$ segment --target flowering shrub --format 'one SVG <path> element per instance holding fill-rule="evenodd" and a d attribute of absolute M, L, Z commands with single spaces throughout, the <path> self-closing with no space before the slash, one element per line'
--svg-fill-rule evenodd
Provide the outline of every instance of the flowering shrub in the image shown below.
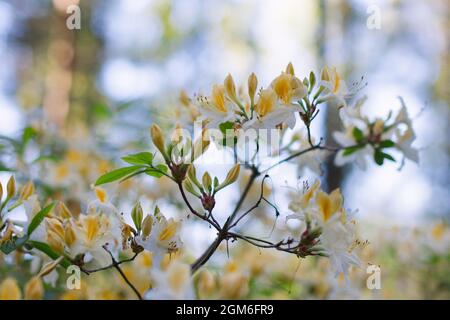
<path fill-rule="evenodd" d="M 303 79 L 296 75 L 292 63 L 266 87 L 260 87 L 256 74 L 251 74 L 245 87 L 237 88 L 231 75 L 226 76 L 223 84 L 214 85 L 209 96 L 199 95 L 192 99 L 182 92 L 175 126 L 165 133 L 156 123 L 151 126 L 150 133 L 155 151 L 144 151 L 123 156 L 126 166 L 110 170 L 110 164 L 105 162 L 93 169 L 74 151 L 68 152 L 53 174 L 46 179 L 75 192 L 71 196 L 83 199 L 85 195 L 77 189 L 82 183 L 68 166 L 76 166 L 92 182 L 92 172 L 102 171 L 92 187 L 96 197 L 83 208 L 71 206 L 63 200 L 54 201 L 44 194 L 39 194 L 32 180 L 17 188 L 13 175 L 5 187 L 0 184 L 0 249 L 5 254 L 25 254 L 39 266 L 24 288 L 25 298 L 42 298 L 44 294 L 43 282 L 57 284 L 58 269 L 75 267 L 88 278 L 114 268 L 125 287 L 130 288 L 135 297 L 153 299 L 188 299 L 213 297 L 232 298 L 246 297 L 251 290 L 250 279 L 261 273 L 266 266 L 265 257 L 254 255 L 251 270 L 241 271 L 239 253 L 224 264 L 223 275 L 218 279 L 203 267 L 222 246 L 234 242 L 246 245 L 250 253 L 254 248 L 295 259 L 327 258 L 336 277 L 342 276 L 348 282 L 350 268 L 363 266 L 358 253 L 368 242 L 358 237 L 355 215 L 344 207 L 344 198 L 340 190 L 323 191 L 319 180 L 303 182 L 303 187 L 290 194 L 289 213 L 283 215 L 268 196 L 267 183 L 272 173 L 284 163 L 299 159 L 299 173 L 308 168 L 314 172 L 320 172 L 320 161 L 333 155 L 337 166 L 353 162 L 363 168 L 369 160 L 381 166 L 387 160 L 404 162 L 405 158 L 418 162 L 418 152 L 412 146 L 415 134 L 403 100 L 400 111 L 394 118 L 391 113 L 384 118 L 370 119 L 363 114 L 364 97 L 351 104 L 358 90 L 349 89 L 335 68 L 324 67 L 318 76 L 313 72 Z M 160 188 L 170 183 L 167 194 L 176 192 L 183 202 L 183 219 L 170 218 L 155 205 L 153 211 L 138 201 L 128 213 L 116 207 L 108 197 L 106 184 L 125 183 L 139 176 L 144 176 L 161 181 Z M 190 216 L 216 230 L 216 238 L 202 254 L 195 258 L 187 256 L 181 235 L 182 225 L 188 223 Z M 311 128 L 321 108 L 337 108 L 345 131 L 333 133 L 340 147 L 332 147 L 329 142 L 312 137 Z M 275 225 L 271 238 L 252 233 L 243 223 L 252 219 L 263 206 L 274 209 L 276 219 L 281 216 L 285 226 Z M 238 201 L 225 213 L 226 219 L 220 219 L 216 205 L 225 189 L 244 183 Z M 7 278 L 1 283 L 0 298 L 18 298 L 22 294 L 14 279 Z M 222 179 L 208 172 L 198 175 L 197 168 L 208 157 L 220 168 L 225 168 Z M 26 221 L 15 221 L 11 214 L 21 206 L 26 213 Z M 64 293 L 65 298 L 89 297 L 87 292 Z M 257 194 L 249 201 L 254 185 L 258 186 Z M 209 149 L 222 154 L 215 159 Z M 286 227 L 294 219 L 298 227 Z M 193 127 L 198 134 L 195 139 L 191 137 Z M 97 293 L 95 297 L 108 297 Z"/>

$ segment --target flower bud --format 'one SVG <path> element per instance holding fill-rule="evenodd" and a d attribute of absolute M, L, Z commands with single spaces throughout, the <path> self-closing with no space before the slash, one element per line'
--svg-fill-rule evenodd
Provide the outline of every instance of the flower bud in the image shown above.
<path fill-rule="evenodd" d="M 294 75 L 294 70 L 293 66 L 291 62 L 289 62 L 286 68 L 286 73 L 293 75 Z"/>
<path fill-rule="evenodd" d="M 7 198 L 11 198 L 15 195 L 16 189 L 15 181 L 14 176 L 11 176 L 7 184 Z"/>
<path fill-rule="evenodd" d="M 15 279 L 13 278 L 6 278 L 0 285 L 0 300 L 20 300 L 21 298 L 21 294 L 20 289 Z"/>
<path fill-rule="evenodd" d="M 44 289 L 41 278 L 37 276 L 36 276 L 26 283 L 24 291 L 26 301 L 27 300 L 39 300 L 43 298 L 44 294 Z"/>
<path fill-rule="evenodd" d="M 72 217 L 73 215 L 71 211 L 68 208 L 63 202 L 60 202 L 59 205 L 59 216 L 64 219 L 68 219 Z"/>
<path fill-rule="evenodd" d="M 49 217 L 45 218 L 45 222 L 47 230 L 51 231 L 57 234 L 60 238 L 64 238 L 64 236 L 65 232 L 61 222 L 57 219 L 53 218 L 47 218 Z"/>
<path fill-rule="evenodd" d="M 161 128 L 156 124 L 153 124 L 151 127 L 151 137 L 153 142 L 156 147 L 166 159 L 167 155 L 166 157 L 165 145 L 163 135 Z"/>
<path fill-rule="evenodd" d="M 330 71 L 328 66 L 326 66 L 322 69 L 321 74 L 321 80 L 326 81 L 330 81 Z"/>
<path fill-rule="evenodd" d="M 253 101 L 257 89 L 258 81 L 256 75 L 253 73 L 249 76 L 248 81 L 248 91 L 251 101 Z"/>
<path fill-rule="evenodd" d="M 212 294 L 215 291 L 216 287 L 216 282 L 214 277 L 212 273 L 206 269 L 205 269 L 201 271 L 201 272 L 198 279 L 198 286 L 197 284 L 198 291 L 201 296 L 205 298 Z"/>
<path fill-rule="evenodd" d="M 44 277 L 54 270 L 58 265 L 64 258 L 63 256 L 60 256 L 58 259 L 48 262 L 42 266 L 42 268 L 40 272 L 39 270 L 38 276 L 40 277 Z"/>
<path fill-rule="evenodd" d="M 143 211 L 140 202 L 138 202 L 133 208 L 131 214 L 132 219 L 136 228 L 138 231 L 138 233 L 141 229 L 143 216 Z"/>
<path fill-rule="evenodd" d="M 23 200 L 27 200 L 34 192 L 34 185 L 32 181 L 29 181 L 23 186 L 21 191 L 20 194 L 20 199 Z"/>
<path fill-rule="evenodd" d="M 182 105 L 186 106 L 186 107 L 190 105 L 190 99 L 188 95 L 185 90 L 181 90 L 179 97 L 179 99 L 182 104 Z"/>
<path fill-rule="evenodd" d="M 214 196 L 208 195 L 206 194 L 201 198 L 201 202 L 204 209 L 210 212 L 214 209 L 215 205 L 215 201 Z"/>
<path fill-rule="evenodd" d="M 201 137 L 200 137 L 195 141 L 192 156 L 192 161 L 193 161 L 203 154 L 208 148 L 210 144 L 210 137 L 206 130 L 206 129 L 202 131 Z"/>
<path fill-rule="evenodd" d="M 224 85 L 227 94 L 230 99 L 236 102 L 238 101 L 236 94 L 236 89 L 234 81 L 231 75 L 232 74 L 228 74 L 224 81 Z"/>
<path fill-rule="evenodd" d="M 153 218 L 151 215 L 147 215 L 144 219 L 142 223 L 142 231 L 143 239 L 146 239 L 150 234 L 152 230 L 153 224 Z"/>
<path fill-rule="evenodd" d="M 67 246 L 71 247 L 76 240 L 77 238 L 75 233 L 71 224 L 67 224 L 65 228 L 65 229 L 64 239 Z"/>
<path fill-rule="evenodd" d="M 52 249 L 59 253 L 63 253 L 64 251 L 64 244 L 62 240 L 59 236 L 58 234 L 51 230 L 47 230 L 47 242 Z"/>

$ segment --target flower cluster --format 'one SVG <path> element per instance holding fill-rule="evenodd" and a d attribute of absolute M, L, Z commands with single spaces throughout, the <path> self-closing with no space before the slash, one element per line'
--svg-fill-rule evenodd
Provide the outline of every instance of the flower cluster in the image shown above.
<path fill-rule="evenodd" d="M 316 181 L 311 187 L 305 186 L 305 189 L 299 194 L 295 194 L 289 205 L 289 209 L 293 212 L 287 219 L 296 219 L 302 222 L 301 238 L 300 243 L 304 242 L 301 250 L 311 253 L 322 254 L 329 257 L 336 274 L 337 275 L 343 273 L 347 278 L 348 274 L 348 270 L 351 265 L 360 266 L 361 263 L 354 251 L 356 247 L 367 243 L 357 239 L 356 234 L 356 221 L 349 218 L 347 213 L 343 205 L 343 196 L 338 188 L 328 194 L 320 189 L 320 182 Z"/>
<path fill-rule="evenodd" d="M 328 193 L 321 189 L 319 180 L 292 195 L 284 228 L 294 219 L 300 221 L 300 228 L 288 234 L 274 228 L 273 238 L 249 235 L 240 223 L 255 214 L 255 210 L 268 206 L 275 210 L 276 218 L 282 214 L 277 206 L 267 198 L 265 183 L 273 168 L 297 158 L 301 171 L 307 168 L 321 175 L 320 162 L 329 154 L 336 153 L 335 162 L 338 166 L 353 161 L 364 167 L 369 156 L 379 165 L 395 158 L 387 151 L 395 149 L 412 161 L 418 161 L 418 151 L 412 146 L 415 134 L 403 100 L 401 109 L 396 117 L 370 119 L 360 111 L 366 98 L 358 99 L 355 104 L 349 104 L 355 92 L 349 89 L 335 68 L 323 67 L 318 78 L 312 71 L 308 77 L 299 78 L 290 62 L 285 70 L 271 81 L 267 87 L 259 88 L 257 76 L 251 73 L 245 88 L 237 88 L 231 75 L 226 76 L 223 84 L 214 85 L 208 97 L 200 95 L 193 101 L 183 92 L 180 97 L 181 105 L 176 118 L 191 123 L 200 119 L 201 135 L 197 140 L 191 139 L 178 122 L 172 129 L 170 137 L 156 124 L 151 125 L 150 134 L 154 149 L 127 155 L 121 158 L 127 165 L 102 174 L 96 181 L 93 190 L 96 198 L 84 207 L 49 199 L 43 205 L 33 182 L 28 182 L 18 191 L 13 177 L 9 180 L 3 202 L 3 187 L 0 183 L 0 250 L 6 254 L 20 251 L 32 257 L 36 264 L 48 263 L 39 271 L 35 267 L 27 296 L 38 297 L 42 295 L 41 279 L 54 284 L 57 278 L 57 265 L 65 268 L 74 264 L 86 275 L 109 269 L 116 269 L 124 282 L 139 298 L 160 299 L 192 299 L 197 296 L 194 286 L 223 298 L 244 298 L 250 290 L 248 282 L 252 274 L 262 272 L 255 262 L 252 270 L 244 270 L 235 259 L 226 264 L 218 281 L 206 271 L 197 272 L 224 243 L 245 243 L 257 248 L 275 250 L 302 259 L 311 256 L 328 257 L 335 275 L 342 275 L 347 279 L 352 266 L 362 266 L 356 251 L 368 243 L 358 239 L 356 223 L 352 214 L 345 209 L 343 196 L 339 188 Z M 156 205 L 151 214 L 145 214 L 140 202 L 136 203 L 129 214 L 124 214 L 109 199 L 105 190 L 99 186 L 117 181 L 126 182 L 140 174 L 173 184 L 178 194 L 176 200 L 184 207 L 180 211 L 181 219 L 167 218 Z M 191 215 L 216 232 L 216 238 L 196 260 L 185 254 L 180 234 L 183 224 Z M 234 147 L 223 149 L 233 155 L 233 161 L 221 177 L 207 171 L 198 176 L 199 159 L 204 156 L 212 140 L 211 129 L 219 129 L 221 144 Z M 329 108 L 338 108 L 345 132 L 334 132 L 334 138 L 342 146 L 330 147 L 322 139 L 316 140 L 311 136 L 311 125 L 324 104 Z M 47 181 L 69 188 L 79 180 L 80 173 L 91 174 L 81 152 L 69 151 Z M 267 167 L 260 160 L 262 144 L 273 144 L 273 138 L 253 137 L 256 146 L 251 157 L 239 158 L 236 150 L 247 135 L 241 133 L 250 130 L 268 129 L 280 133 L 281 143 L 272 148 L 269 157 L 278 157 Z M 239 199 L 225 216 L 217 213 L 218 194 L 244 176 L 243 169 L 248 171 Z M 26 221 L 16 221 L 9 212 L 22 206 L 26 216 Z M 15 284 L 8 280 L 1 285 L 4 289 L 18 295 Z M 260 194 L 252 200 L 250 194 L 259 178 L 261 183 Z M 126 272 L 134 259 L 142 267 L 140 272 Z M 94 171 L 110 170 L 108 162 L 102 162 Z M 133 285 L 132 274 L 139 283 Z"/>

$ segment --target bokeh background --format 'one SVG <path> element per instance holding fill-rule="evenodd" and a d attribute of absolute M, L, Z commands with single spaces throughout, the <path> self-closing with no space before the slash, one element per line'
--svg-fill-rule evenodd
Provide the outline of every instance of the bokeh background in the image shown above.
<path fill-rule="evenodd" d="M 90 185 L 100 173 L 120 163 L 120 157 L 127 152 L 149 148 L 148 126 L 155 121 L 168 128 L 173 124 L 172 109 L 178 107 L 179 90 L 186 90 L 191 96 L 199 92 L 207 92 L 213 83 L 221 82 L 229 71 L 238 83 L 244 83 L 249 73 L 254 72 L 265 85 L 291 61 L 299 75 L 307 75 L 310 70 L 319 71 L 324 64 L 336 65 L 348 83 L 362 83 L 361 95 L 368 94 L 367 113 L 374 116 L 400 109 L 399 95 L 403 97 L 413 118 L 418 140 L 413 145 L 420 149 L 420 165 L 407 162 L 400 171 L 398 162 L 379 167 L 373 164 L 365 172 L 353 167 L 335 168 L 331 159 L 323 163 L 324 174 L 321 178 L 327 189 L 342 188 L 347 206 L 357 210 L 362 230 L 371 243 L 366 261 L 380 265 L 383 272 L 383 289 L 376 292 L 365 290 L 364 273 L 356 277 L 354 289 L 345 291 L 313 261 L 303 264 L 298 276 L 294 276 L 295 265 L 280 283 L 277 275 L 283 267 L 272 266 L 267 276 L 249 289 L 248 297 L 321 298 L 347 297 L 360 298 L 450 298 L 450 237 L 447 225 L 450 217 L 449 132 L 450 108 L 450 7 L 447 0 L 374 0 L 370 1 L 256 0 L 132 0 L 89 1 L 85 0 L 0 0 L 0 181 L 5 184 L 12 171 L 19 181 L 35 180 L 41 191 L 54 197 L 69 199 L 74 207 L 82 207 L 91 196 Z M 139 198 L 150 207 L 158 197 L 158 204 L 170 215 L 181 215 L 182 207 L 163 182 L 142 181 L 138 187 L 123 186 L 110 191 L 125 211 Z M 195 256 L 213 239 L 215 233 L 199 223 L 193 222 L 184 230 L 187 245 Z M 331 133 L 339 128 L 336 111 L 328 108 L 321 113 L 313 129 L 316 136 L 322 136 L 332 143 Z M 69 30 L 66 26 L 66 7 L 76 3 L 81 9 L 81 30 Z M 296 185 L 296 165 L 289 165 L 273 179 L 282 184 Z M 378 9 L 382 21 L 379 29 L 369 28 L 366 21 Z M 237 194 L 231 192 L 218 205 L 218 210 L 227 208 Z M 5 266 L 0 272 L 0 280 L 12 271 Z M 235 247 L 237 260 L 247 261 L 244 255 Z M 320 285 L 307 282 L 317 278 L 328 280 Z M 220 263 L 227 257 L 218 255 L 213 261 Z M 286 192 L 273 187 L 273 196 Z M 292 276 L 298 278 L 292 290 Z"/>

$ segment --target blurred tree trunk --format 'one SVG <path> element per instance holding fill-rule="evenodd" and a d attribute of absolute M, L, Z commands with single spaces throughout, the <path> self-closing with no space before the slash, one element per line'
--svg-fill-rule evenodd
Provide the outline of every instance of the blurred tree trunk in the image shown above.
<path fill-rule="evenodd" d="M 350 5 L 344 1 L 340 1 L 336 3 L 331 3 L 325 0 L 320 0 L 318 9 L 319 23 L 317 52 L 319 66 L 322 67 L 328 64 L 335 64 L 330 60 L 342 59 L 343 65 L 339 68 L 347 78 L 351 69 L 352 51 L 350 47 L 342 41 L 337 47 L 340 52 L 332 51 L 336 46 L 331 47 L 329 41 L 329 35 L 333 30 L 333 33 L 341 35 L 342 39 L 347 39 L 349 35 L 348 29 L 351 24 L 353 15 Z M 328 105 L 321 109 L 325 112 L 324 129 L 324 135 L 326 143 L 332 146 L 337 146 L 332 136 L 334 131 L 338 131 L 342 129 L 338 108 L 330 108 Z M 332 155 L 326 159 L 325 164 L 326 183 L 328 190 L 332 190 L 341 186 L 346 174 L 346 170 L 342 167 L 334 166 L 334 156 Z M 343 66 L 346 70 L 341 70 Z"/>

